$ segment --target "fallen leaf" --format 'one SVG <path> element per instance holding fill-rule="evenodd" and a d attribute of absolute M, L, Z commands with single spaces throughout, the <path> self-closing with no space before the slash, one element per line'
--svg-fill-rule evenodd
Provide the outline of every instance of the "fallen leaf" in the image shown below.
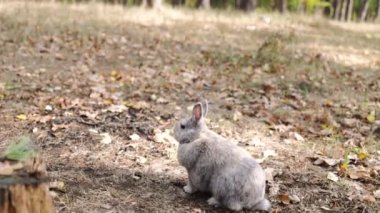
<path fill-rule="evenodd" d="M 135 133 L 131 135 L 130 134 L 129 138 L 134 141 L 141 139 L 139 138 L 141 137 L 137 134 Z"/>
<path fill-rule="evenodd" d="M 298 133 L 296 132 L 291 132 L 290 134 L 290 138 L 291 137 L 298 141 L 303 142 L 306 140 Z"/>
<path fill-rule="evenodd" d="M 110 133 L 101 133 L 100 135 L 102 136 L 102 140 L 100 142 L 104 144 L 110 144 L 112 141 L 112 139 L 110 135 L 108 134 Z"/>
<path fill-rule="evenodd" d="M 363 201 L 368 203 L 372 203 L 376 202 L 376 198 L 373 196 L 369 194 L 365 195 L 363 195 L 361 199 Z"/>
<path fill-rule="evenodd" d="M 237 121 L 241 119 L 242 117 L 242 113 L 241 112 L 236 110 L 233 114 L 233 121 Z"/>
<path fill-rule="evenodd" d="M 274 181 L 273 176 L 274 169 L 272 168 L 267 168 L 264 170 L 266 175 L 266 179 L 268 182 L 272 182 Z"/>
<path fill-rule="evenodd" d="M 14 170 L 14 169 L 10 164 L 6 162 L 7 163 L 0 163 L 0 175 L 4 176 L 8 176 L 12 174 L 13 174 Z"/>
<path fill-rule="evenodd" d="M 124 111 L 128 109 L 125 105 L 112 105 L 110 106 L 106 109 L 103 111 L 113 112 L 117 112 L 119 113 Z"/>
<path fill-rule="evenodd" d="M 139 156 L 136 158 L 136 162 L 141 163 L 139 164 L 144 164 L 148 161 L 147 160 L 145 157 Z"/>
<path fill-rule="evenodd" d="M 338 176 L 331 172 L 328 172 L 327 179 L 331 180 L 335 182 L 337 182 L 339 180 Z"/>
<path fill-rule="evenodd" d="M 348 170 L 347 171 L 348 176 L 352 179 L 356 180 L 358 179 L 367 180 L 371 178 L 370 171 L 365 169 L 365 168 L 361 167 L 363 168 L 352 168 Z"/>
<path fill-rule="evenodd" d="M 296 195 L 290 195 L 289 198 L 291 202 L 292 200 L 292 203 L 299 203 L 301 201 L 299 197 Z"/>
<path fill-rule="evenodd" d="M 371 111 L 369 115 L 367 117 L 367 121 L 370 123 L 374 123 L 376 119 L 376 116 L 375 111 Z"/>
<path fill-rule="evenodd" d="M 333 166 L 338 165 L 336 164 L 340 163 L 340 160 L 338 159 L 333 159 L 322 157 L 318 157 L 313 163 L 314 165 L 325 166 Z"/>
<path fill-rule="evenodd" d="M 134 102 L 132 101 L 124 101 L 123 104 L 128 107 L 135 109 L 140 109 L 149 108 L 149 104 L 147 102 L 143 101 Z"/>
<path fill-rule="evenodd" d="M 59 129 L 65 129 L 70 125 L 64 124 L 54 124 L 53 122 L 51 130 L 54 132 L 58 130 Z"/>
<path fill-rule="evenodd" d="M 380 189 L 377 190 L 373 192 L 375 198 L 380 199 Z"/>
<path fill-rule="evenodd" d="M 289 205 L 290 203 L 290 199 L 288 194 L 279 194 L 278 197 L 279 201 L 286 205 Z"/>
<path fill-rule="evenodd" d="M 20 114 L 16 116 L 17 119 L 22 120 L 27 120 L 27 118 L 28 120 L 27 115 L 23 114 Z"/>
<path fill-rule="evenodd" d="M 325 206 L 321 206 L 321 210 L 322 209 L 326 211 L 331 211 L 331 208 L 329 208 Z"/>
<path fill-rule="evenodd" d="M 50 105 L 46 105 L 45 108 L 46 111 L 53 111 L 53 107 Z"/>
<path fill-rule="evenodd" d="M 54 181 L 49 183 L 49 187 L 50 189 L 62 192 L 65 192 L 65 186 L 64 182 L 60 181 Z"/>

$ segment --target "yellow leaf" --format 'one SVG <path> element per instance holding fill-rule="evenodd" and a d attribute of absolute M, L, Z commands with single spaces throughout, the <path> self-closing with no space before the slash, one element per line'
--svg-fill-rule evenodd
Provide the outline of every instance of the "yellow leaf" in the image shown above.
<path fill-rule="evenodd" d="M 376 118 L 375 113 L 375 111 L 371 111 L 371 112 L 367 117 L 367 121 L 370 123 L 374 123 Z"/>
<path fill-rule="evenodd" d="M 349 165 L 348 162 L 343 162 L 345 163 L 340 164 L 340 166 L 339 166 L 341 170 L 346 171 L 347 170 Z"/>
<path fill-rule="evenodd" d="M 118 74 L 118 72 L 114 70 L 111 72 L 111 76 L 114 77 L 116 77 Z"/>
<path fill-rule="evenodd" d="M 117 71 L 113 70 L 111 73 L 111 80 L 114 81 L 119 81 L 121 79 L 121 75 Z"/>
<path fill-rule="evenodd" d="M 27 115 L 23 114 L 20 114 L 16 116 L 17 119 L 22 120 L 27 120 Z"/>
<path fill-rule="evenodd" d="M 361 151 L 363 152 L 358 153 L 357 155 L 359 159 L 359 160 L 363 160 L 367 158 L 369 155 L 368 153 Z"/>
<path fill-rule="evenodd" d="M 103 102 L 104 104 L 108 105 L 112 105 L 113 104 L 113 100 L 109 98 L 108 99 L 104 99 Z"/>

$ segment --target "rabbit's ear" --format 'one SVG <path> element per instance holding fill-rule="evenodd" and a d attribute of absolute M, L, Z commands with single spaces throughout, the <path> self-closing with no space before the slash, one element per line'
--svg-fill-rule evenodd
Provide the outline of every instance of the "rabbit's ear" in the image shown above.
<path fill-rule="evenodd" d="M 202 115 L 202 107 L 201 103 L 198 103 L 194 105 L 192 113 L 192 117 L 193 119 L 196 123 L 201 119 Z"/>
<path fill-rule="evenodd" d="M 207 116 L 208 108 L 208 103 L 206 99 L 202 98 L 201 100 L 202 112 L 202 116 L 205 117 Z"/>

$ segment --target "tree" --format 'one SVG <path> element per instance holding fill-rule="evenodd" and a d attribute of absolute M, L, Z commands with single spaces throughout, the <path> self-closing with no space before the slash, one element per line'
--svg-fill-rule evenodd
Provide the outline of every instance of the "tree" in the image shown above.
<path fill-rule="evenodd" d="M 157 9 L 161 9 L 162 7 L 162 0 L 142 0 L 142 6 L 145 7 Z"/>
<path fill-rule="evenodd" d="M 348 0 L 348 3 L 346 19 L 347 21 L 351 21 L 352 19 L 352 15 L 354 3 L 354 0 Z"/>
<path fill-rule="evenodd" d="M 340 13 L 340 21 L 344 21 L 346 17 L 347 4 L 347 0 L 340 0 L 342 1 Z"/>
<path fill-rule="evenodd" d="M 335 20 L 339 20 L 340 16 L 341 9 L 342 5 L 342 0 L 335 0 L 333 6 L 334 4 L 334 18 Z"/>
<path fill-rule="evenodd" d="M 209 9 L 211 8 L 210 4 L 210 0 L 197 0 L 196 5 L 197 8 Z"/>
<path fill-rule="evenodd" d="M 247 11 L 252 11 L 256 9 L 257 4 L 257 0 L 236 0 L 236 7 L 242 10 Z"/>
<path fill-rule="evenodd" d="M 285 13 L 287 10 L 287 0 L 276 0 L 276 6 L 279 12 L 281 13 Z"/>
<path fill-rule="evenodd" d="M 380 21 L 380 0 L 378 0 L 377 3 L 376 19 L 376 20 Z"/>
<path fill-rule="evenodd" d="M 365 20 L 367 16 L 369 5 L 369 0 L 363 0 L 362 2 L 362 6 L 360 10 L 360 12 L 359 21 L 361 22 L 365 21 Z"/>
<path fill-rule="evenodd" d="M 171 0 L 172 6 L 176 7 L 174 6 L 181 6 L 185 4 L 185 0 L 172 0 L 172 2 Z"/>

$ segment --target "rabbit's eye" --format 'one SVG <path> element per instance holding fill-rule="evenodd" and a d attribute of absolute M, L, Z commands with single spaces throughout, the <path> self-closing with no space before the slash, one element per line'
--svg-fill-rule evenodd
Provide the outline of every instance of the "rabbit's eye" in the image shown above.
<path fill-rule="evenodd" d="M 181 124 L 180 123 L 180 128 L 183 129 L 185 129 L 185 125 Z"/>

